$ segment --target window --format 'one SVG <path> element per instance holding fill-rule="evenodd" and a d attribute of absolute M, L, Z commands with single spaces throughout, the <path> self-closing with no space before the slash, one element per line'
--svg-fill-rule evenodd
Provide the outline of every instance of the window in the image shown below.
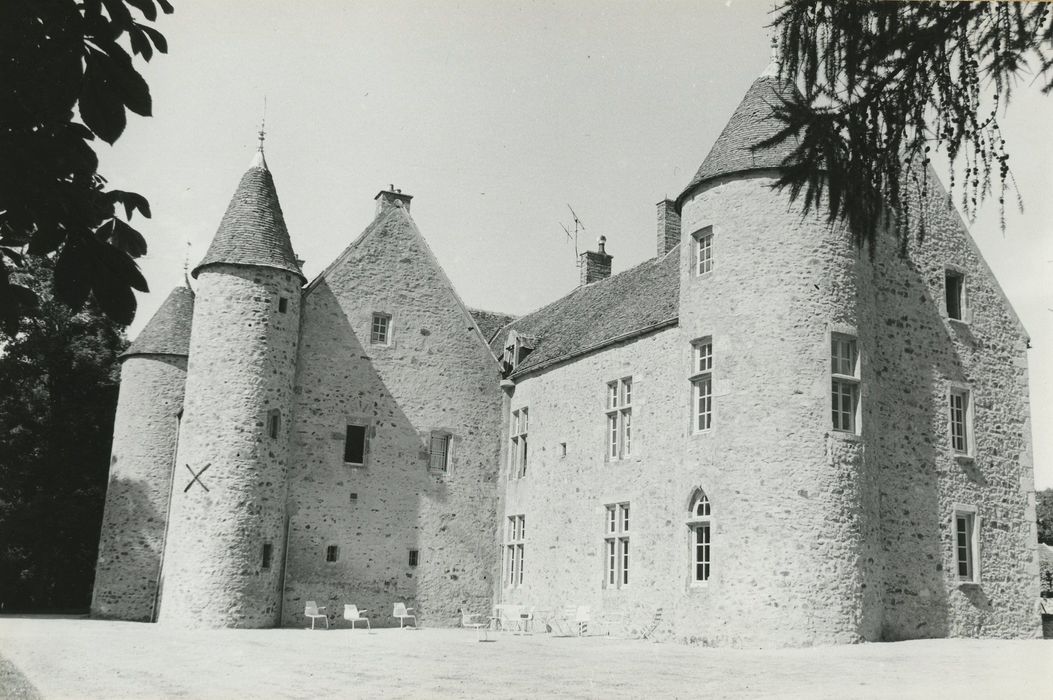
<path fill-rule="evenodd" d="M 831 392 L 832 422 L 834 430 L 858 434 L 858 424 L 860 372 L 859 357 L 856 339 L 852 336 L 834 333 L 831 337 Z"/>
<path fill-rule="evenodd" d="M 277 439 L 279 436 L 281 419 L 279 410 L 275 409 L 268 412 L 267 425 L 267 434 L 272 439 Z"/>
<path fill-rule="evenodd" d="M 713 257 L 713 226 L 707 226 L 694 233 L 696 253 L 696 275 L 702 275 L 711 272 L 714 264 Z"/>
<path fill-rule="evenodd" d="M 279 313 L 287 313 L 288 303 L 288 299 L 284 297 L 279 297 L 278 302 L 278 309 Z"/>
<path fill-rule="evenodd" d="M 713 363 L 713 348 L 711 338 L 707 337 L 693 342 L 692 375 L 690 379 L 692 386 L 693 431 L 697 432 L 709 430 L 712 424 L 713 402 L 713 387 L 712 383 Z"/>
<path fill-rule="evenodd" d="M 506 577 L 505 577 L 506 585 L 510 587 L 522 586 L 523 578 L 525 531 L 525 515 L 516 515 L 507 517 L 506 529 L 505 562 Z"/>
<path fill-rule="evenodd" d="M 271 567 L 273 546 L 269 543 L 264 543 L 262 550 L 262 557 L 261 568 L 268 571 Z"/>
<path fill-rule="evenodd" d="M 415 549 L 410 549 L 408 553 L 408 567 L 417 567 L 419 562 L 419 550 Z"/>
<path fill-rule="evenodd" d="M 949 393 L 950 427 L 950 432 L 952 448 L 956 455 L 971 456 L 973 452 L 973 411 L 971 397 L 971 393 L 968 389 L 952 388 Z"/>
<path fill-rule="evenodd" d="M 429 469 L 434 471 L 443 472 L 448 472 L 449 462 L 450 434 L 432 431 L 430 439 L 430 451 Z"/>
<path fill-rule="evenodd" d="M 334 545 L 329 545 L 326 549 L 326 562 L 334 562 L 338 561 L 338 557 L 339 553 L 338 546 Z"/>
<path fill-rule="evenodd" d="M 389 344 L 390 334 L 390 325 L 391 315 L 380 313 L 374 313 L 372 317 L 371 332 L 370 340 L 372 344 L 378 344 L 385 345 Z"/>
<path fill-rule="evenodd" d="M 346 429 L 344 451 L 344 462 L 348 464 L 359 466 L 364 465 L 364 460 L 366 444 L 366 426 L 360 425 L 347 425 Z"/>
<path fill-rule="evenodd" d="M 629 584 L 629 503 L 607 504 L 606 509 L 604 543 L 604 557 L 606 571 L 603 585 L 608 588 L 620 588 Z"/>
<path fill-rule="evenodd" d="M 965 290 L 965 275 L 960 272 L 952 270 L 946 270 L 945 275 L 945 292 L 947 316 L 951 319 L 960 320 L 965 320 L 965 309 L 966 305 Z"/>
<path fill-rule="evenodd" d="M 511 444 L 509 450 L 509 456 L 510 478 L 521 478 L 526 476 L 528 453 L 528 445 L 527 436 L 529 424 L 528 409 L 524 407 L 512 412 L 510 427 Z"/>
<path fill-rule="evenodd" d="M 631 456 L 632 433 L 631 429 L 632 407 L 632 377 L 627 377 L 607 384 L 607 405 L 606 410 L 608 443 L 606 454 L 609 459 L 621 459 Z"/>
<path fill-rule="evenodd" d="M 691 572 L 690 579 L 693 584 L 705 583 L 709 580 L 711 572 L 711 534 L 712 530 L 710 501 L 705 493 L 700 489 L 691 504 L 687 523 L 689 528 L 691 557 Z"/>
<path fill-rule="evenodd" d="M 979 583 L 979 555 L 978 532 L 978 518 L 975 507 L 970 506 L 956 506 L 953 518 L 954 526 L 954 543 L 956 570 L 958 580 L 963 583 Z"/>

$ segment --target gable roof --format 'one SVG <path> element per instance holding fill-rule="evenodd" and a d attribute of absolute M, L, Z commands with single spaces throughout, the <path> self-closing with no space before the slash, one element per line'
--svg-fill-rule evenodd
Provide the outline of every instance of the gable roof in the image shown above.
<path fill-rule="evenodd" d="M 496 312 L 474 309 L 468 309 L 470 313 L 475 320 L 485 340 L 490 343 L 499 330 L 516 319 L 516 317 L 512 315 Z"/>
<path fill-rule="evenodd" d="M 269 267 L 289 271 L 299 276 L 302 282 L 306 282 L 293 250 L 273 180 L 260 150 L 250 167 L 242 177 L 209 248 L 201 261 L 191 272 L 195 278 L 204 266 L 220 263 Z"/>
<path fill-rule="evenodd" d="M 703 182 L 721 176 L 737 172 L 760 169 L 778 168 L 786 157 L 792 153 L 797 144 L 793 136 L 774 146 L 753 151 L 753 146 L 775 135 L 784 125 L 772 116 L 772 108 L 793 94 L 794 87 L 767 73 L 754 81 L 729 120 L 691 181 L 677 199 L 678 205 Z"/>
<path fill-rule="evenodd" d="M 185 286 L 174 288 L 165 300 L 136 338 L 120 357 L 122 359 L 137 355 L 154 354 L 188 356 L 191 327 L 194 304 L 194 295 L 191 289 Z"/>
<path fill-rule="evenodd" d="M 304 295 L 307 296 L 348 259 L 363 243 L 366 239 L 389 226 L 394 226 L 409 233 L 414 236 L 429 261 L 436 269 L 440 278 L 449 291 L 464 316 L 475 328 L 484 345 L 489 349 L 489 344 L 474 315 L 463 302 L 452 283 L 407 210 L 400 206 L 394 206 L 379 214 L 363 231 L 358 237 L 347 246 L 341 254 L 304 288 Z"/>
<path fill-rule="evenodd" d="M 533 339 L 533 350 L 522 359 L 511 376 L 517 377 L 553 364 L 676 322 L 678 318 L 680 247 L 676 246 L 661 257 L 652 259 L 604 280 L 579 287 L 564 297 L 506 326 L 490 342 L 496 357 L 501 355 L 510 330 Z"/>

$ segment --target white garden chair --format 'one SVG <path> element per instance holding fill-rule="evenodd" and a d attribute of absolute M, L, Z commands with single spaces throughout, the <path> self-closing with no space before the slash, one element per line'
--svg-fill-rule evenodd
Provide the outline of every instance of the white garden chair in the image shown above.
<path fill-rule="evenodd" d="M 350 604 L 345 604 L 344 607 L 343 618 L 351 623 L 353 629 L 355 629 L 355 624 L 360 621 L 366 622 L 368 630 L 371 630 L 370 619 L 362 614 L 369 611 L 367 609 L 359 610 L 356 605 Z"/>
<path fill-rule="evenodd" d="M 406 603 L 396 602 L 393 608 L 393 617 L 399 618 L 400 628 L 405 628 L 405 619 L 410 617 L 414 621 L 411 627 L 416 629 L 416 621 L 415 617 L 411 612 L 414 608 L 407 608 Z"/>
<path fill-rule="evenodd" d="M 315 623 L 318 618 L 323 619 L 326 625 L 326 629 L 330 628 L 327 615 L 321 611 L 325 610 L 325 606 L 318 606 L 315 601 L 307 601 L 305 605 L 305 615 L 311 619 L 311 630 L 315 629 Z"/>
<path fill-rule="evenodd" d="M 487 636 L 489 627 L 488 623 L 476 621 L 479 616 L 478 614 L 469 613 L 461 608 L 461 627 L 468 629 L 475 629 L 479 635 L 479 641 L 489 641 Z"/>

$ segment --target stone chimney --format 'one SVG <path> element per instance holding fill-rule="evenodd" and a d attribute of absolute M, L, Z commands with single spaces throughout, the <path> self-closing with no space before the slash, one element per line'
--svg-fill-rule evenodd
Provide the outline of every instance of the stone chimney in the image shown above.
<path fill-rule="evenodd" d="M 375 197 L 377 204 L 375 217 L 379 217 L 393 207 L 403 208 L 409 213 L 412 195 L 402 193 L 401 189 L 396 189 L 392 183 L 387 190 L 381 190 Z"/>
<path fill-rule="evenodd" d="M 657 204 L 657 256 L 662 257 L 680 242 L 681 232 L 681 216 L 676 210 L 676 206 L 673 200 L 665 199 Z"/>
<path fill-rule="evenodd" d="M 605 249 L 606 237 L 601 235 L 598 239 L 598 250 L 585 252 L 580 254 L 580 282 L 582 286 L 610 277 L 612 256 L 606 253 Z"/>

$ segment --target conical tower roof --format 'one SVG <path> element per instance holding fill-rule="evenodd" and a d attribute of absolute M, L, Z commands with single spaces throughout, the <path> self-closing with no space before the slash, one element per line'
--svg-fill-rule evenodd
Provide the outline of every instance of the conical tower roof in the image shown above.
<path fill-rule="evenodd" d="M 779 80 L 772 70 L 767 70 L 752 84 L 714 144 L 692 180 L 678 198 L 679 204 L 702 183 L 713 178 L 738 172 L 779 167 L 786 156 L 792 153 L 798 142 L 792 137 L 775 146 L 752 151 L 753 146 L 775 135 L 784 125 L 774 117 L 772 110 L 781 103 L 782 99 L 792 96 L 795 90 L 793 86 Z"/>
<path fill-rule="evenodd" d="M 192 275 L 196 278 L 200 270 L 206 266 L 219 263 L 268 267 L 289 271 L 299 276 L 302 282 L 306 282 L 293 250 L 272 177 L 266 165 L 261 147 L 247 172 L 243 175 L 209 248 L 201 262 L 193 269 Z"/>
<path fill-rule="evenodd" d="M 194 301 L 193 291 L 185 286 L 179 286 L 172 291 L 134 341 L 121 356 L 122 359 L 136 355 L 154 354 L 188 356 Z"/>

